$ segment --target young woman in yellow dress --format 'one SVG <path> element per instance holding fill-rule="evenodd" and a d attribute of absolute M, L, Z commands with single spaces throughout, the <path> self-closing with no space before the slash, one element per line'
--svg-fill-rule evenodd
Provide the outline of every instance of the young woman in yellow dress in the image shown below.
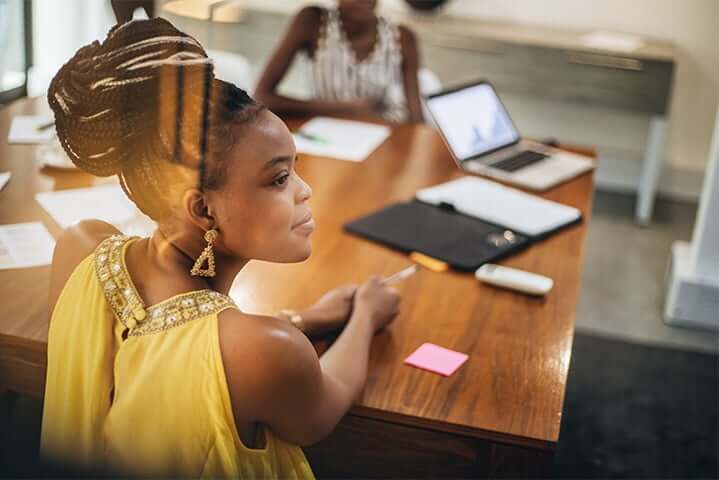
<path fill-rule="evenodd" d="M 80 49 L 57 73 L 47 95 L 55 117 L 58 138 L 75 165 L 97 176 L 117 175 L 128 197 L 159 226 L 149 238 L 127 238 L 109 224 L 87 220 L 67 230 L 58 239 L 52 266 L 47 377 L 40 451 L 45 458 L 74 470 L 148 476 L 265 478 L 312 478 L 312 472 L 299 446 L 315 443 L 330 433 L 361 392 L 366 379 L 369 346 L 374 333 L 389 324 L 398 312 L 399 295 L 375 277 L 358 287 L 344 286 L 330 292 L 307 311 L 274 317 L 244 313 L 226 296 L 237 273 L 252 259 L 277 262 L 299 262 L 309 257 L 314 226 L 308 202 L 312 190 L 294 171 L 296 156 L 292 138 L 283 121 L 235 86 L 213 78 L 212 65 L 199 43 L 161 19 L 128 22 L 113 28 L 102 43 L 95 42 Z M 344 328 L 335 342 L 319 360 L 307 336 Z"/>

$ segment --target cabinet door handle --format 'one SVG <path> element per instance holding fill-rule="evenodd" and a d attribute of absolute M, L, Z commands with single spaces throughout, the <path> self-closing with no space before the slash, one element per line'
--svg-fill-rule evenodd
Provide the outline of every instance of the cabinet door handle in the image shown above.
<path fill-rule="evenodd" d="M 599 54 L 578 52 L 568 52 L 567 56 L 569 63 L 592 66 L 603 68 L 608 68 L 633 71 L 642 71 L 644 68 L 643 63 L 638 59 L 615 56 Z"/>
<path fill-rule="evenodd" d="M 440 47 L 469 51 L 475 53 L 481 53 L 497 55 L 503 55 L 504 53 L 497 42 L 478 39 L 455 37 L 430 33 L 426 37 L 430 44 Z"/>

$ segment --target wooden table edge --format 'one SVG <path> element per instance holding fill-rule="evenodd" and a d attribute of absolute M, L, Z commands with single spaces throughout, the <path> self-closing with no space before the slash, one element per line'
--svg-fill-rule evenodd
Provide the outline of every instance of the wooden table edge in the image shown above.
<path fill-rule="evenodd" d="M 467 427 L 443 421 L 423 419 L 419 417 L 397 413 L 390 413 L 374 408 L 359 405 L 352 408 L 347 415 L 375 420 L 432 431 L 457 435 L 478 439 L 541 450 L 552 451 L 556 448 L 559 439 L 551 440 L 532 438 L 508 434 L 484 429 Z"/>

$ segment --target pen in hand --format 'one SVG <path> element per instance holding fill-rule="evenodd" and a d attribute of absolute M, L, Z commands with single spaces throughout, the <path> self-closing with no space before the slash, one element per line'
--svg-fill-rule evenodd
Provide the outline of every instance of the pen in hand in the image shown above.
<path fill-rule="evenodd" d="M 414 264 L 394 274 L 387 277 L 382 280 L 382 285 L 389 286 L 399 282 L 411 276 L 416 273 L 419 269 L 418 265 Z"/>

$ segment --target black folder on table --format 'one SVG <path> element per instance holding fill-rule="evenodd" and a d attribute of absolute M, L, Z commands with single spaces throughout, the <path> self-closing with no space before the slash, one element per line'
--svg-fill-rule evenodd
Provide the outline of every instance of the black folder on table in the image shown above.
<path fill-rule="evenodd" d="M 516 208 L 522 209 L 513 217 L 505 214 L 507 223 L 503 224 L 463 213 L 455 204 L 439 200 L 443 198 L 454 200 L 466 206 L 469 193 L 476 185 L 484 189 L 486 180 L 474 179 L 458 181 L 418 192 L 418 196 L 433 203 L 416 199 L 405 203 L 394 204 L 344 225 L 345 231 L 405 252 L 418 252 L 443 261 L 456 270 L 473 271 L 483 264 L 495 261 L 522 249 L 556 231 L 581 221 L 581 214 L 568 207 L 501 186 L 488 185 L 490 190 L 476 194 L 475 200 L 487 202 L 488 196 L 506 206 L 507 202 L 516 202 Z M 538 212 L 552 211 L 553 216 L 544 224 L 534 222 L 533 208 Z M 458 186 L 465 191 L 461 196 L 446 194 L 448 186 L 455 193 Z M 529 230 L 525 232 L 515 227 L 522 221 L 522 214 Z M 490 212 L 501 212 L 502 208 L 498 206 Z"/>

